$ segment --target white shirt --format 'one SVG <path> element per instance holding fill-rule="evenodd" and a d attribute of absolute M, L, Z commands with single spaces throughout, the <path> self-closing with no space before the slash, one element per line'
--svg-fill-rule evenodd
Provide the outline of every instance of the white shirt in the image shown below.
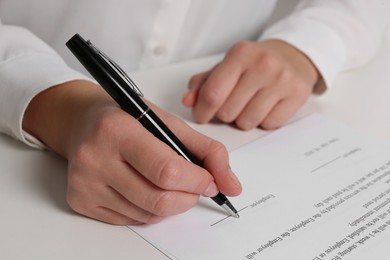
<path fill-rule="evenodd" d="M 128 72 L 223 52 L 240 40 L 254 40 L 274 38 L 286 41 L 298 48 L 310 58 L 320 71 L 325 83 L 329 86 L 339 72 L 361 65 L 374 55 L 380 45 L 383 33 L 389 21 L 390 0 L 302 0 L 292 14 L 267 29 L 266 24 L 273 11 L 277 1 L 271 0 L 118 0 L 105 1 L 101 0 L 0 0 L 0 131 L 15 137 L 31 145 L 28 134 L 22 132 L 21 124 L 26 107 L 33 97 L 44 89 L 70 80 L 84 78 L 82 67 L 65 46 L 65 42 L 76 33 L 80 33 L 84 38 L 90 39 L 123 67 Z"/>

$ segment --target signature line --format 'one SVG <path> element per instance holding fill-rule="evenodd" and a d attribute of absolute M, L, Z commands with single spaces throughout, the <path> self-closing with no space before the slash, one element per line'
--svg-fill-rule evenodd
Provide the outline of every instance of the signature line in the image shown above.
<path fill-rule="evenodd" d="M 222 219 L 210 225 L 210 227 L 211 227 L 219 223 L 220 223 L 225 220 L 233 216 L 227 216 Z M 237 211 L 240 212 L 244 210 L 250 206 L 247 206 L 239 210 Z"/>
<path fill-rule="evenodd" d="M 337 160 L 341 158 L 340 156 L 336 158 L 318 167 L 311 171 L 312 173 L 324 167 Z"/>

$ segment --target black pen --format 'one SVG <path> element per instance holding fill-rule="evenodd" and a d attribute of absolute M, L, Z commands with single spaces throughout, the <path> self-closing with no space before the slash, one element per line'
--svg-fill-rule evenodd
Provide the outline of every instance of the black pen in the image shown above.
<path fill-rule="evenodd" d="M 85 41 L 79 34 L 75 34 L 66 44 L 66 45 L 80 62 L 95 79 L 118 104 L 125 111 L 135 118 L 150 132 L 159 139 L 171 147 L 175 151 L 189 161 L 199 166 L 203 167 L 201 163 L 184 145 L 161 120 L 145 103 L 142 99 L 143 94 L 125 72 L 111 59 L 89 41 Z M 226 210 L 230 216 L 239 217 L 237 211 L 226 197 L 220 191 L 216 196 L 212 198 L 215 202 Z"/>

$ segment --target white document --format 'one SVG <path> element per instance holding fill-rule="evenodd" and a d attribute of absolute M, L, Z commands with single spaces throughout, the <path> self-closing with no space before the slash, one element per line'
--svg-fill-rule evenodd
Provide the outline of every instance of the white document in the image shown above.
<path fill-rule="evenodd" d="M 171 259 L 278 259 L 308 260 L 369 259 L 390 259 L 390 146 L 361 134 L 357 130 L 315 114 L 282 128 L 258 140 L 231 152 L 230 157 L 231 165 L 243 185 L 243 193 L 239 197 L 229 198 L 233 205 L 239 210 L 240 218 L 226 217 L 226 213 L 209 198 L 202 198 L 197 206 L 186 213 L 168 218 L 156 225 L 134 226 L 130 228 L 158 248 Z"/>

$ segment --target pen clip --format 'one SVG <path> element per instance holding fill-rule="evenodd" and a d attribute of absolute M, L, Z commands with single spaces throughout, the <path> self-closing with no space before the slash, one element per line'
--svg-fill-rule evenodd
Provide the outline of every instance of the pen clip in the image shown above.
<path fill-rule="evenodd" d="M 131 79 L 123 70 L 119 65 L 110 58 L 102 51 L 95 46 L 89 39 L 87 42 L 87 43 L 89 46 L 93 48 L 100 57 L 104 59 L 109 66 L 115 71 L 116 71 L 118 75 L 122 78 L 137 95 L 142 97 L 144 96 L 142 92 L 141 91 Z"/>

